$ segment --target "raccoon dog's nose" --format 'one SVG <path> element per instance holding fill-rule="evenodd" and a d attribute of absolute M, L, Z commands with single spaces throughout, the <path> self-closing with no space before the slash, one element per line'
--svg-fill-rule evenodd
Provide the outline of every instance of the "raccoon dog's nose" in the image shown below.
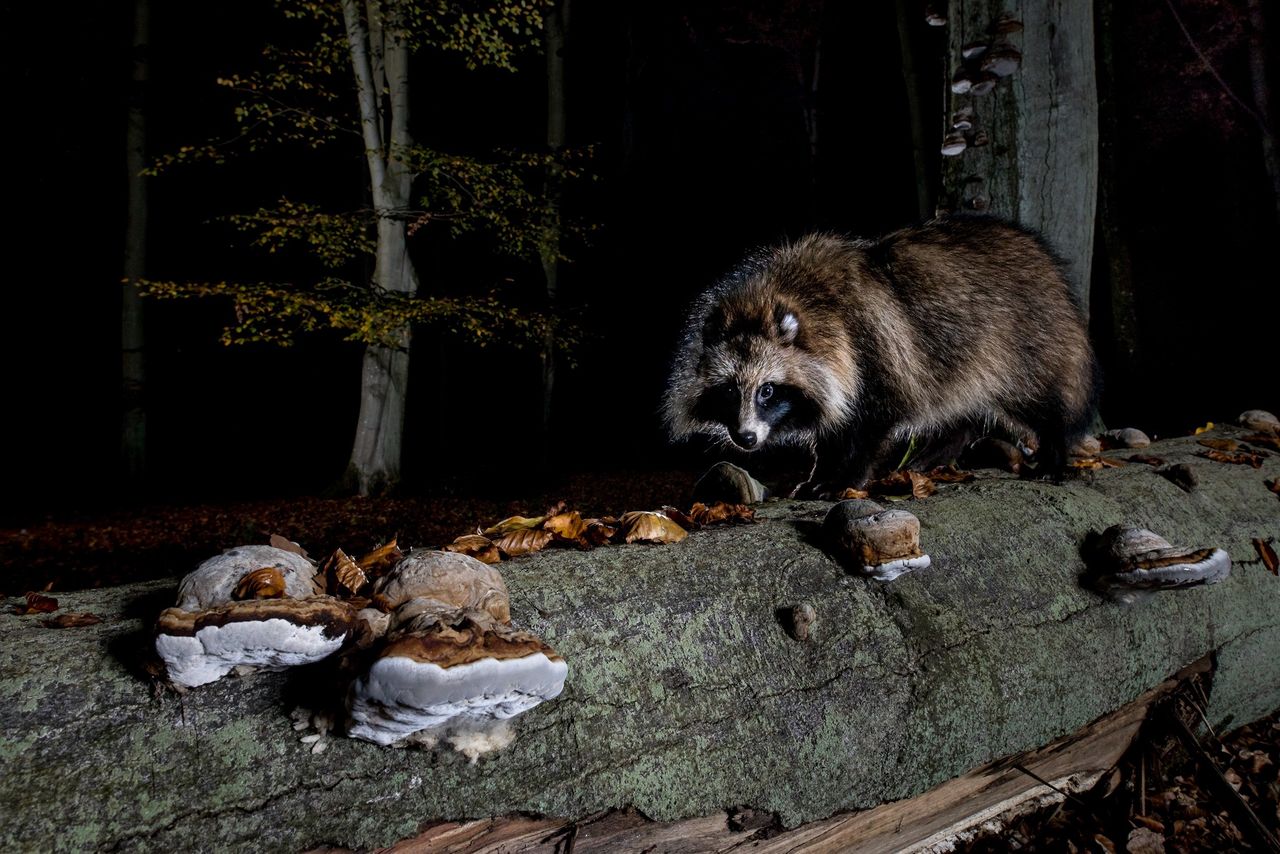
<path fill-rule="evenodd" d="M 738 441 L 741 446 L 747 449 L 753 448 L 757 442 L 757 435 L 753 432 L 743 432 L 738 435 Z"/>

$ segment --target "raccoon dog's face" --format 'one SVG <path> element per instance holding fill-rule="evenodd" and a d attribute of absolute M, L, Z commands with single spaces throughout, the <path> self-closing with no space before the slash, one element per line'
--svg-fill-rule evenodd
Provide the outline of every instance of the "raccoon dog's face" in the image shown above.
<path fill-rule="evenodd" d="M 795 346 L 800 327 L 797 316 L 783 307 L 776 307 L 761 318 L 730 316 L 722 308 L 711 312 L 703 331 L 703 356 L 699 369 L 703 390 L 693 408 L 693 416 L 701 422 L 721 426 L 729 439 L 742 450 L 754 451 L 768 444 L 806 439 L 811 436 L 817 407 L 796 382 L 798 363 L 807 357 Z"/>

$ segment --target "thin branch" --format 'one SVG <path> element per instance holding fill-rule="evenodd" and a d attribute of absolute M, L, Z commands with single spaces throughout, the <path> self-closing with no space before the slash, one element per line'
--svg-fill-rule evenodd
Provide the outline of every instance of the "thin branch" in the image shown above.
<path fill-rule="evenodd" d="M 1266 123 L 1258 113 L 1236 94 L 1218 71 L 1205 53 L 1199 46 L 1179 15 L 1171 0 L 1163 0 L 1186 40 L 1206 68 L 1219 84 L 1224 91 L 1245 113 L 1253 119 L 1264 132 L 1268 130 Z"/>

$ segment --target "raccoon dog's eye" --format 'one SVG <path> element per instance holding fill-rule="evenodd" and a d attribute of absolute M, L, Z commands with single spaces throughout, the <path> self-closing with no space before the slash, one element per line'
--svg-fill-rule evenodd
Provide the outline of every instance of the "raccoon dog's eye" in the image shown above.
<path fill-rule="evenodd" d="M 770 383 L 764 383 L 759 389 L 757 393 L 758 400 L 763 403 L 769 400 L 774 395 L 774 386 Z"/>

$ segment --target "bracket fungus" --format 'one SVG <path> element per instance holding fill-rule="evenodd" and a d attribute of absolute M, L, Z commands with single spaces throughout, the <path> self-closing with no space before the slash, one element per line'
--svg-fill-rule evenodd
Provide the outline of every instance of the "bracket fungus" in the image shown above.
<path fill-rule="evenodd" d="M 922 552 L 919 541 L 920 523 L 914 515 L 904 510 L 894 509 L 885 510 L 875 503 L 867 500 L 851 499 L 833 505 L 823 522 L 824 538 L 835 555 L 853 566 L 860 573 L 879 580 L 890 581 L 909 571 L 929 567 L 931 558 Z"/>
<path fill-rule="evenodd" d="M 763 484 L 753 478 L 745 469 L 722 460 L 714 465 L 700 477 L 693 488 L 692 501 L 713 504 L 717 502 L 724 502 L 732 504 L 756 504 L 768 498 L 768 490 Z"/>
<path fill-rule="evenodd" d="M 501 576 L 493 567 L 458 552 L 426 551 L 411 553 L 375 586 L 373 605 L 387 615 L 385 642 L 366 672 L 352 683 L 347 698 L 349 736 L 387 746 L 435 733 L 445 736 L 453 728 L 481 728 L 497 724 L 560 694 L 568 671 L 564 660 L 534 634 L 516 629 L 510 625 L 509 593 Z"/>
<path fill-rule="evenodd" d="M 1102 533 L 1093 546 L 1090 564 L 1093 572 L 1090 580 L 1094 587 L 1123 601 L 1132 602 L 1153 591 L 1181 588 L 1223 581 L 1230 573 L 1231 561 L 1227 551 L 1216 548 L 1173 547 L 1166 539 L 1146 529 L 1115 524 Z"/>
<path fill-rule="evenodd" d="M 1247 410 L 1238 416 L 1237 423 L 1243 427 L 1262 433 L 1280 434 L 1280 419 L 1270 412 L 1263 410 Z"/>
<path fill-rule="evenodd" d="M 182 687 L 195 687 L 217 680 L 235 668 L 245 666 L 276 669 L 319 661 L 340 649 L 356 624 L 355 612 L 347 603 L 319 594 L 315 566 L 301 555 L 271 546 L 237 546 L 206 561 L 182 580 L 176 606 L 162 611 L 157 622 L 156 650 L 166 665 L 171 682 Z"/>

